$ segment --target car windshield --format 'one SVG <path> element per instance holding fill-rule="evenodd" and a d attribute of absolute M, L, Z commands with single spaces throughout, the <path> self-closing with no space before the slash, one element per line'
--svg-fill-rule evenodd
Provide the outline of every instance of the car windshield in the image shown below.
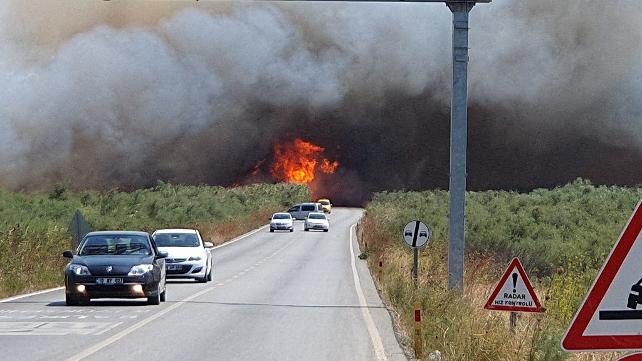
<path fill-rule="evenodd" d="M 289 219 L 292 217 L 288 214 L 275 214 L 273 217 L 273 219 Z"/>
<path fill-rule="evenodd" d="M 325 215 L 321 214 L 310 214 L 309 217 L 311 219 L 326 219 Z"/>
<path fill-rule="evenodd" d="M 319 203 L 323 205 L 329 205 L 330 203 L 329 201 L 325 200 L 320 200 Z"/>
<path fill-rule="evenodd" d="M 302 211 L 313 211 L 315 210 L 315 206 L 313 205 L 303 205 L 301 208 Z"/>
<path fill-rule="evenodd" d="M 157 247 L 198 247 L 200 244 L 197 235 L 194 233 L 161 233 L 154 236 Z"/>
<path fill-rule="evenodd" d="M 151 248 L 147 237 L 138 235 L 95 235 L 86 237 L 80 250 L 79 255 L 83 256 L 92 255 L 151 255 Z"/>

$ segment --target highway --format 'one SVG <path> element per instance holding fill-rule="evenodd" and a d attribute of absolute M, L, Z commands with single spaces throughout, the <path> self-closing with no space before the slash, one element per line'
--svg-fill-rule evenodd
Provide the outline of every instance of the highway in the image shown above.
<path fill-rule="evenodd" d="M 362 215 L 362 210 L 337 208 L 330 216 L 330 232 L 303 232 L 302 222 L 296 222 L 296 232 L 271 233 L 265 228 L 214 249 L 214 281 L 204 284 L 187 281 L 169 281 L 167 301 L 159 306 L 147 306 L 143 300 L 94 300 L 89 306 L 70 307 L 64 306 L 64 291 L 60 289 L 31 296 L 0 301 L 0 360 L 226 360 L 254 361 L 265 360 L 330 360 L 335 361 L 406 360 L 393 332 L 391 317 L 379 298 L 365 262 L 356 258 L 359 252 L 352 227 Z"/>

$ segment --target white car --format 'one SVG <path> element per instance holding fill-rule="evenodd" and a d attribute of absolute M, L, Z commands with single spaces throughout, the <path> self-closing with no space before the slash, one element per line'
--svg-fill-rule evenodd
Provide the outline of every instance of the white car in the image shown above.
<path fill-rule="evenodd" d="M 310 212 L 305 220 L 304 227 L 304 231 L 315 230 L 322 230 L 327 233 L 329 229 L 329 222 L 325 214 L 321 212 Z"/>
<path fill-rule="evenodd" d="M 167 278 L 191 278 L 201 282 L 212 281 L 212 269 L 213 263 L 211 253 L 212 243 L 203 241 L 198 231 L 193 229 L 162 229 L 154 232 L 152 236 L 156 244 L 159 251 L 167 252 L 168 255 L 165 260 L 166 266 L 166 274 Z"/>
<path fill-rule="evenodd" d="M 288 230 L 293 233 L 294 227 L 293 221 L 294 221 L 290 213 L 274 213 L 270 221 L 270 232 L 274 232 L 276 230 Z"/>

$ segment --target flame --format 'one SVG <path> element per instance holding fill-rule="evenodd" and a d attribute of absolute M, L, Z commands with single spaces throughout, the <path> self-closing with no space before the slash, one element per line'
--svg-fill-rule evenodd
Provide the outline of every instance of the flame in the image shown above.
<path fill-rule="evenodd" d="M 338 161 L 331 161 L 323 157 L 324 148 L 315 144 L 297 138 L 293 141 L 275 145 L 274 149 L 275 161 L 271 169 L 273 176 L 277 179 L 284 181 L 293 183 L 306 184 L 311 182 L 315 179 L 317 172 L 317 168 L 322 172 L 328 174 L 334 174 L 340 165 Z"/>

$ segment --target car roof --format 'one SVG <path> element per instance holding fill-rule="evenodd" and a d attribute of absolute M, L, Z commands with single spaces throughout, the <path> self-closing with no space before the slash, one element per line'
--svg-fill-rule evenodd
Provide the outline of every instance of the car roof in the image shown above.
<path fill-rule="evenodd" d="M 317 200 L 319 201 L 317 202 L 325 201 L 329 201 L 329 199 L 327 198 L 321 198 Z"/>
<path fill-rule="evenodd" d="M 194 229 L 159 229 L 154 232 L 154 234 L 171 233 L 188 233 L 195 234 L 198 232 Z"/>
<path fill-rule="evenodd" d="M 149 233 L 141 231 L 94 231 L 86 234 L 86 236 L 105 235 L 132 235 L 145 236 L 149 236 Z"/>
<path fill-rule="evenodd" d="M 284 215 L 291 216 L 290 213 L 284 212 L 277 212 L 273 214 L 273 216 L 276 215 Z"/>
<path fill-rule="evenodd" d="M 309 215 L 321 215 L 325 216 L 326 215 L 322 212 L 310 212 Z"/>

